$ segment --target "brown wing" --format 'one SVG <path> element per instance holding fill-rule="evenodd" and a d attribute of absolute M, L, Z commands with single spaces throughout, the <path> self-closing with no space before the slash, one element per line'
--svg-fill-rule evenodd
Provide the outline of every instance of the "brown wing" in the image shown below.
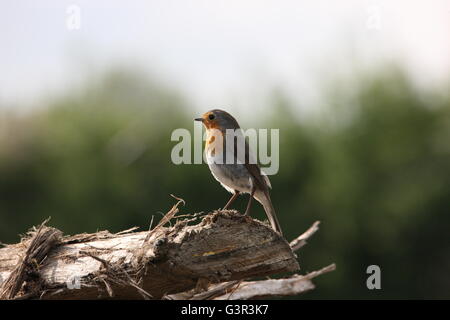
<path fill-rule="evenodd" d="M 250 174 L 253 178 L 257 188 L 263 191 L 264 191 L 264 193 L 268 192 L 269 187 L 264 177 L 261 173 L 261 169 L 257 163 L 250 163 L 249 159 L 251 150 L 250 149 L 247 140 L 245 140 L 245 162 L 244 164 Z M 236 140 L 235 143 L 235 154 L 237 154 L 236 151 Z"/>
<path fill-rule="evenodd" d="M 257 163 L 250 163 L 250 149 L 247 141 L 244 137 L 245 149 L 245 159 L 238 161 L 238 138 L 234 135 L 234 150 L 233 155 L 234 159 L 234 163 L 240 163 L 244 162 L 246 168 L 252 177 L 257 188 L 258 189 L 264 191 L 265 194 L 270 187 L 270 182 L 268 182 L 268 178 L 262 175 L 260 167 Z M 226 157 L 227 153 L 224 151 L 224 164 L 227 160 Z M 223 142 L 224 144 L 224 150 L 226 150 L 226 137 Z M 256 157 L 252 157 L 255 159 L 256 161 Z"/>
<path fill-rule="evenodd" d="M 268 190 L 268 186 L 264 178 L 261 173 L 260 167 L 256 164 L 254 164 L 246 163 L 245 166 L 253 178 L 257 188 L 265 192 L 265 194 Z"/>

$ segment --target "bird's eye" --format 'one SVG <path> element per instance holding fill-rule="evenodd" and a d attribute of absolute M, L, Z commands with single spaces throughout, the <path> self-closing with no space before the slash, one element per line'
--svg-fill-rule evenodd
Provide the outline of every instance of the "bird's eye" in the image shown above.
<path fill-rule="evenodd" d="M 213 114 L 211 114 L 208 116 L 209 120 L 214 120 L 215 119 L 215 115 Z"/>

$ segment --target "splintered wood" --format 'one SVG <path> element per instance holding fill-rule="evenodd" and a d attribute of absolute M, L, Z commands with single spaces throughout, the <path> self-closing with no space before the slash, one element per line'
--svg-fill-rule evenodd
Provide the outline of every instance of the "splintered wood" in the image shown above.
<path fill-rule="evenodd" d="M 295 241 L 292 246 L 266 224 L 232 210 L 216 211 L 202 217 L 193 214 L 187 220 L 176 216 L 178 209 L 175 205 L 163 221 L 150 231 L 134 232 L 135 228 L 114 234 L 104 231 L 92 234 L 84 234 L 63 237 L 61 231 L 42 225 L 20 243 L 0 248 L 0 293 L 2 299 L 23 299 L 30 298 L 53 299 L 100 299 L 105 298 L 128 299 L 202 299 L 226 298 L 248 299 L 257 295 L 255 289 L 268 296 L 272 287 L 274 295 L 283 295 L 281 282 L 270 282 L 284 279 L 241 282 L 252 278 L 299 271 L 299 266 L 294 250 L 317 230 L 317 224 Z M 313 288 L 310 278 L 298 278 L 303 276 L 297 275 L 286 279 L 286 285 L 290 288 L 289 295 L 297 294 Z M 171 220 L 175 221 L 174 226 L 165 226 Z M 200 222 L 194 225 L 188 224 L 201 218 Z M 298 292 L 291 288 L 298 287 Z"/>

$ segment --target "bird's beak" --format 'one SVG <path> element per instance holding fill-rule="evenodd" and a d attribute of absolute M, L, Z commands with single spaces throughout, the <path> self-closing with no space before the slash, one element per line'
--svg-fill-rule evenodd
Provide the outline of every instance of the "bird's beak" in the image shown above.
<path fill-rule="evenodd" d="M 203 118 L 196 118 L 193 120 L 198 121 L 199 121 L 203 122 Z"/>

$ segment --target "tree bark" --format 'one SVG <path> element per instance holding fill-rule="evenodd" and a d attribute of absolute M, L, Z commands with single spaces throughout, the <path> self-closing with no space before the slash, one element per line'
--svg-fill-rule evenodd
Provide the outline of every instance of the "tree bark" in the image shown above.
<path fill-rule="evenodd" d="M 59 230 L 43 225 L 31 230 L 26 238 L 19 243 L 0 249 L 0 299 L 90 299 L 109 298 L 132 299 L 140 298 L 151 299 L 215 299 L 227 298 L 248 299 L 261 296 L 297 294 L 313 288 L 311 277 L 298 275 L 287 279 L 242 282 L 246 279 L 299 271 L 299 266 L 296 255 L 288 242 L 266 224 L 232 210 L 216 211 L 203 217 L 199 223 L 191 225 L 200 216 L 194 215 L 187 219 L 182 216 L 175 216 L 178 210 L 175 206 L 152 231 L 134 232 L 135 228 L 114 234 L 104 231 L 92 234 L 81 234 L 73 236 L 63 236 Z M 317 230 L 317 223 L 294 241 L 291 246 L 295 249 Z M 175 225 L 168 227 L 162 226 L 175 219 Z M 331 266 L 325 271 L 331 271 L 335 266 Z"/>

